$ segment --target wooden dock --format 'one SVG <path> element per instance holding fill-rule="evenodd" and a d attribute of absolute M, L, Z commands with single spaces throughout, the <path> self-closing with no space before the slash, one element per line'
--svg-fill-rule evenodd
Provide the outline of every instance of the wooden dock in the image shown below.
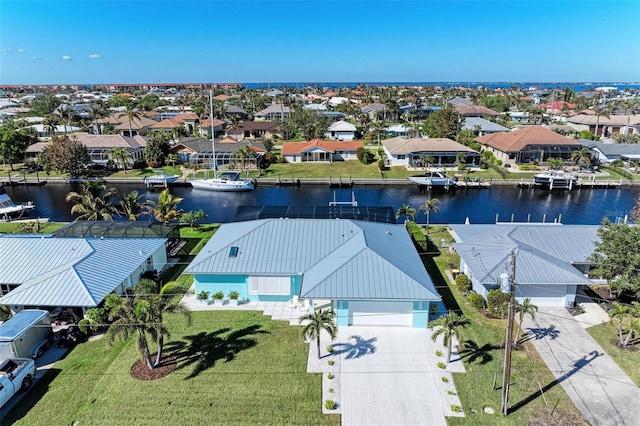
<path fill-rule="evenodd" d="M 604 180 L 586 179 L 578 179 L 577 183 L 570 185 L 562 184 L 564 185 L 556 185 L 552 188 L 545 184 L 536 183 L 533 179 L 525 181 L 524 178 L 518 183 L 518 187 L 525 188 L 543 188 L 551 190 L 554 189 L 578 189 L 582 188 L 591 189 L 621 187 L 623 186 L 623 179 L 616 180 L 608 179 Z"/>

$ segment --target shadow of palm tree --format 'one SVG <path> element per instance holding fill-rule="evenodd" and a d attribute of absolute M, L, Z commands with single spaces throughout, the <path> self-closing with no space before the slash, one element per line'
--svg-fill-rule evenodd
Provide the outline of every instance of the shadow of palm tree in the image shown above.
<path fill-rule="evenodd" d="M 183 369 L 194 365 L 193 371 L 185 379 L 193 378 L 209 368 L 214 367 L 217 361 L 222 360 L 226 362 L 232 361 L 239 352 L 255 346 L 258 342 L 253 336 L 259 334 L 269 334 L 268 331 L 260 330 L 261 325 L 252 325 L 245 328 L 231 331 L 229 327 L 211 332 L 202 332 L 194 335 L 184 336 L 183 340 L 171 342 L 166 345 L 167 352 L 177 358 L 177 369 Z"/>
<path fill-rule="evenodd" d="M 354 335 L 349 338 L 349 343 L 338 343 L 333 345 L 334 349 L 334 354 L 340 354 L 347 353 L 345 359 L 356 359 L 368 354 L 374 354 L 377 348 L 373 343 L 377 341 L 377 336 L 367 340 L 358 335 Z"/>
<path fill-rule="evenodd" d="M 523 343 L 527 341 L 532 339 L 539 340 L 548 337 L 552 340 L 559 336 L 560 332 L 555 325 L 551 325 L 546 328 L 527 328 L 531 332 L 519 339 L 518 344 Z"/>
<path fill-rule="evenodd" d="M 479 365 L 483 365 L 493 360 L 493 355 L 489 352 L 495 349 L 499 349 L 499 346 L 492 345 L 487 343 L 480 347 L 475 341 L 464 341 L 464 349 L 459 352 L 460 358 L 464 360 L 465 358 L 468 363 L 478 363 Z"/>

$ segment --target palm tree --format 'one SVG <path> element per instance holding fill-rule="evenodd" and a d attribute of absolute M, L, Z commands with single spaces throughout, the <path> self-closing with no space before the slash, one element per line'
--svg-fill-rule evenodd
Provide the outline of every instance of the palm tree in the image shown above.
<path fill-rule="evenodd" d="M 426 216 L 426 232 L 428 235 L 429 231 L 430 213 L 431 212 L 439 213 L 439 204 L 440 202 L 438 198 L 431 198 L 426 200 L 419 210 L 424 211 Z"/>
<path fill-rule="evenodd" d="M 128 121 L 129 131 L 129 137 L 133 137 L 132 121 L 136 119 L 140 120 L 141 116 L 141 115 L 139 111 L 131 108 L 131 106 L 129 106 L 124 112 L 126 116 Z"/>
<path fill-rule="evenodd" d="M 43 122 L 43 126 L 44 130 L 48 132 L 50 137 L 53 138 L 57 129 L 57 126 L 61 124 L 61 120 L 59 116 L 54 114 L 49 114 L 44 118 Z"/>
<path fill-rule="evenodd" d="M 629 308 L 617 302 L 613 302 L 613 308 L 608 311 L 611 321 L 615 323 L 618 329 L 619 339 L 619 344 L 622 345 L 624 344 L 623 333 L 623 326 L 627 317 L 629 313 Z"/>
<path fill-rule="evenodd" d="M 116 204 L 110 201 L 110 198 L 118 197 L 118 192 L 116 188 L 111 188 L 107 189 L 105 183 L 96 181 L 83 181 L 81 193 L 73 192 L 68 193 L 65 199 L 68 202 L 76 203 L 71 207 L 71 213 L 80 215 L 74 220 L 113 220 L 115 215 L 119 213 Z"/>
<path fill-rule="evenodd" d="M 114 147 L 109 151 L 109 155 L 111 159 L 112 159 L 117 163 L 121 164 L 124 170 L 125 175 L 126 174 L 127 168 L 127 162 L 132 158 L 130 153 L 128 149 L 119 147 Z"/>
<path fill-rule="evenodd" d="M 592 155 L 590 149 L 586 147 L 581 148 L 583 149 L 572 151 L 571 156 L 573 162 L 578 164 L 578 169 L 580 169 L 580 165 L 583 163 L 589 166 L 591 163 Z"/>
<path fill-rule="evenodd" d="M 403 204 L 403 206 L 397 210 L 396 215 L 396 219 L 398 219 L 402 216 L 404 215 L 404 223 L 406 227 L 408 221 L 414 221 L 416 217 L 417 213 L 417 210 L 413 208 L 409 205 L 407 204 Z"/>
<path fill-rule="evenodd" d="M 609 108 L 607 106 L 601 105 L 596 105 L 593 109 L 593 110 L 596 115 L 596 122 L 595 133 L 593 133 L 597 136 L 598 135 L 599 121 L 600 117 L 603 117 L 610 118 L 609 112 Z"/>
<path fill-rule="evenodd" d="M 531 298 L 525 298 L 522 303 L 516 301 L 515 307 L 515 311 L 518 315 L 518 321 L 519 323 L 518 328 L 514 342 L 514 346 L 518 344 L 520 336 L 522 329 L 522 323 L 525 315 L 528 315 L 532 320 L 535 319 L 535 314 L 538 310 L 537 306 L 531 303 Z"/>
<path fill-rule="evenodd" d="M 551 169 L 556 170 L 561 169 L 564 164 L 563 160 L 560 158 L 556 157 L 552 157 L 547 160 L 548 165 Z"/>
<path fill-rule="evenodd" d="M 183 198 L 175 197 L 171 194 L 169 189 L 167 188 L 160 193 L 158 202 L 148 201 L 145 207 L 151 214 L 153 214 L 156 220 L 161 222 L 167 224 L 173 221 L 177 221 L 183 212 L 177 209 L 178 204 L 183 200 Z"/>
<path fill-rule="evenodd" d="M 627 118 L 626 125 L 625 134 L 629 134 L 630 122 L 631 115 L 635 115 L 635 111 L 640 105 L 640 98 L 629 98 L 621 102 L 621 104 L 627 114 Z"/>
<path fill-rule="evenodd" d="M 143 209 L 144 203 L 142 203 L 143 195 L 140 195 L 136 190 L 122 196 L 120 200 L 120 206 L 121 213 L 127 217 L 132 221 L 136 221 L 143 213 Z"/>
<path fill-rule="evenodd" d="M 299 318 L 300 324 L 304 323 L 302 329 L 302 335 L 308 339 L 316 339 L 318 360 L 320 358 L 320 338 L 322 330 L 324 330 L 330 335 L 332 342 L 337 335 L 337 326 L 335 322 L 335 313 L 332 308 L 311 312 Z"/>
<path fill-rule="evenodd" d="M 167 155 L 167 161 L 171 164 L 172 164 L 174 171 L 175 169 L 175 165 L 178 161 L 178 155 L 174 153 L 171 153 Z"/>
<path fill-rule="evenodd" d="M 435 342 L 440 335 L 443 335 L 443 342 L 448 351 L 447 358 L 447 363 L 450 362 L 452 347 L 452 341 L 453 337 L 457 337 L 460 345 L 462 342 L 460 335 L 460 331 L 465 327 L 470 324 L 471 321 L 463 315 L 459 315 L 454 312 L 449 312 L 448 314 L 428 323 L 430 328 L 438 327 L 433 330 L 432 339 Z"/>
<path fill-rule="evenodd" d="M 253 154 L 250 148 L 250 147 L 245 145 L 241 147 L 234 153 L 234 157 L 235 156 L 241 160 L 242 164 L 242 169 L 245 170 L 246 159 L 253 158 Z"/>

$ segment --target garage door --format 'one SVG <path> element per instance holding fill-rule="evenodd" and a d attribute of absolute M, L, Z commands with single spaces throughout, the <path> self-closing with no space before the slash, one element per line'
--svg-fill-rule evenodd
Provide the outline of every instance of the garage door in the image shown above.
<path fill-rule="evenodd" d="M 349 309 L 350 313 L 349 320 L 349 325 L 379 325 L 402 326 L 412 326 L 413 316 L 413 302 L 363 302 L 349 302 Z"/>

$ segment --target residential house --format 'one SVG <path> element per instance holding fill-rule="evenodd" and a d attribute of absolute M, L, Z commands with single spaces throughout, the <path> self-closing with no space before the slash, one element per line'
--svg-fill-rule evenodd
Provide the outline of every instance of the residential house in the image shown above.
<path fill-rule="evenodd" d="M 459 153 L 464 153 L 465 163 L 470 166 L 480 166 L 480 154 L 472 149 L 464 145 L 447 138 L 411 138 L 396 137 L 382 141 L 383 148 L 386 155 L 387 166 L 424 167 L 426 158 L 431 156 L 435 160 L 433 166 L 451 166 L 455 164 Z"/>
<path fill-rule="evenodd" d="M 138 135 L 145 136 L 152 126 L 157 123 L 156 121 L 146 117 L 143 113 L 139 113 L 138 116 L 132 117 L 130 121 L 126 112 L 116 112 L 106 117 L 96 120 L 98 127 L 99 133 L 105 133 L 105 127 L 110 127 L 117 132 L 125 136 L 133 136 Z"/>
<path fill-rule="evenodd" d="M 510 254 L 515 251 L 515 266 L 516 298 L 520 303 L 526 298 L 531 298 L 531 302 L 538 306 L 573 307 L 578 286 L 593 284 L 587 276 L 590 266 L 589 256 L 593 253 L 597 240 L 598 225 L 524 224 L 467 225 L 450 225 L 452 234 L 456 238 L 455 249 L 460 256 L 459 270 L 470 278 L 473 290 L 485 298 L 492 289 L 510 290 L 510 275 L 513 269 L 510 263 Z"/>
<path fill-rule="evenodd" d="M 355 135 L 357 130 L 355 125 L 345 121 L 338 121 L 333 123 L 329 126 L 325 132 L 325 138 L 334 140 L 343 141 L 351 141 L 355 139 Z"/>
<path fill-rule="evenodd" d="M 461 127 L 462 130 L 470 130 L 476 132 L 478 136 L 481 136 L 493 133 L 500 132 L 506 132 L 510 131 L 510 129 L 480 117 L 465 117 L 463 123 Z"/>
<path fill-rule="evenodd" d="M 24 129 L 31 129 L 35 134 L 38 140 L 49 140 L 51 137 L 51 132 L 50 128 L 42 123 L 39 123 L 24 127 Z M 57 136 L 72 134 L 82 129 L 78 127 L 67 125 L 56 125 L 53 134 Z"/>
<path fill-rule="evenodd" d="M 591 114 L 581 114 L 567 118 L 567 123 L 578 131 L 587 130 L 594 134 L 604 137 L 611 137 L 614 133 L 627 134 L 640 134 L 640 115 L 611 115 L 607 116 Z"/>
<path fill-rule="evenodd" d="M 273 104 L 258 112 L 254 113 L 253 117 L 255 121 L 274 121 L 283 122 L 289 116 L 291 111 L 289 107 L 282 104 Z"/>
<path fill-rule="evenodd" d="M 468 105 L 460 104 L 455 106 L 455 108 L 460 115 L 464 117 L 483 117 L 485 116 L 496 117 L 501 114 L 484 106 L 476 105 Z"/>
<path fill-rule="evenodd" d="M 237 140 L 249 138 L 253 139 L 266 138 L 280 138 L 283 132 L 283 127 L 280 123 L 265 121 L 243 121 L 237 125 L 226 129 L 225 135 Z"/>
<path fill-rule="evenodd" d="M 476 142 L 480 143 L 484 149 L 492 152 L 494 156 L 506 164 L 514 165 L 541 162 L 545 162 L 550 158 L 559 158 L 569 162 L 573 151 L 583 148 L 579 142 L 561 135 L 543 126 L 536 125 L 523 127 L 509 132 L 494 133 L 475 138 Z"/>
<path fill-rule="evenodd" d="M 86 309 L 98 306 L 109 293 L 122 294 L 138 282 L 145 272 L 161 270 L 167 263 L 166 238 L 52 238 L 38 236 L 0 237 L 0 283 L 0 304 L 9 306 L 15 311 L 30 307 L 72 307 Z"/>
<path fill-rule="evenodd" d="M 371 103 L 361 107 L 361 112 L 366 115 L 371 119 L 377 119 L 377 117 L 383 115 L 386 109 L 385 104 L 381 103 Z"/>
<path fill-rule="evenodd" d="M 600 164 L 607 165 L 611 164 L 613 161 L 620 160 L 629 163 L 640 161 L 640 144 L 630 144 L 604 143 L 583 139 L 577 140 L 584 146 L 590 149 L 594 153 L 594 157 Z"/>
<path fill-rule="evenodd" d="M 177 129 L 179 129 L 181 133 L 188 135 L 192 135 L 195 129 L 197 129 L 200 123 L 197 115 L 193 113 L 183 113 L 170 117 L 166 118 L 150 126 L 150 131 L 161 131 L 172 132 Z"/>
<path fill-rule="evenodd" d="M 244 168 L 256 168 L 261 164 L 263 158 L 266 153 L 266 149 L 259 141 L 250 139 L 244 139 L 237 141 L 231 138 L 223 138 L 216 141 L 215 146 L 217 165 L 218 168 L 231 166 L 241 166 Z M 181 162 L 190 162 L 193 168 L 200 168 L 202 167 L 211 168 L 213 149 L 211 139 L 197 138 L 191 139 L 184 139 L 170 148 L 170 152 L 177 154 Z M 252 153 L 252 158 L 247 158 L 243 160 L 238 156 L 238 151 L 247 145 Z"/>
<path fill-rule="evenodd" d="M 327 162 L 340 161 L 357 160 L 357 149 L 363 147 L 362 141 L 331 141 L 316 139 L 306 142 L 284 142 L 281 153 L 285 160 L 290 163 L 313 162 Z"/>
<path fill-rule="evenodd" d="M 430 312 L 438 311 L 441 300 L 429 275 L 426 271 L 404 226 L 392 224 L 341 219 L 264 219 L 223 224 L 201 251 L 187 267 L 185 273 L 194 275 L 195 291 L 224 292 L 238 291 L 241 299 L 253 301 L 271 301 L 308 300 L 312 308 L 316 301 L 328 301 L 336 312 L 338 326 L 362 325 L 367 326 L 400 326 L 426 328 Z"/>

